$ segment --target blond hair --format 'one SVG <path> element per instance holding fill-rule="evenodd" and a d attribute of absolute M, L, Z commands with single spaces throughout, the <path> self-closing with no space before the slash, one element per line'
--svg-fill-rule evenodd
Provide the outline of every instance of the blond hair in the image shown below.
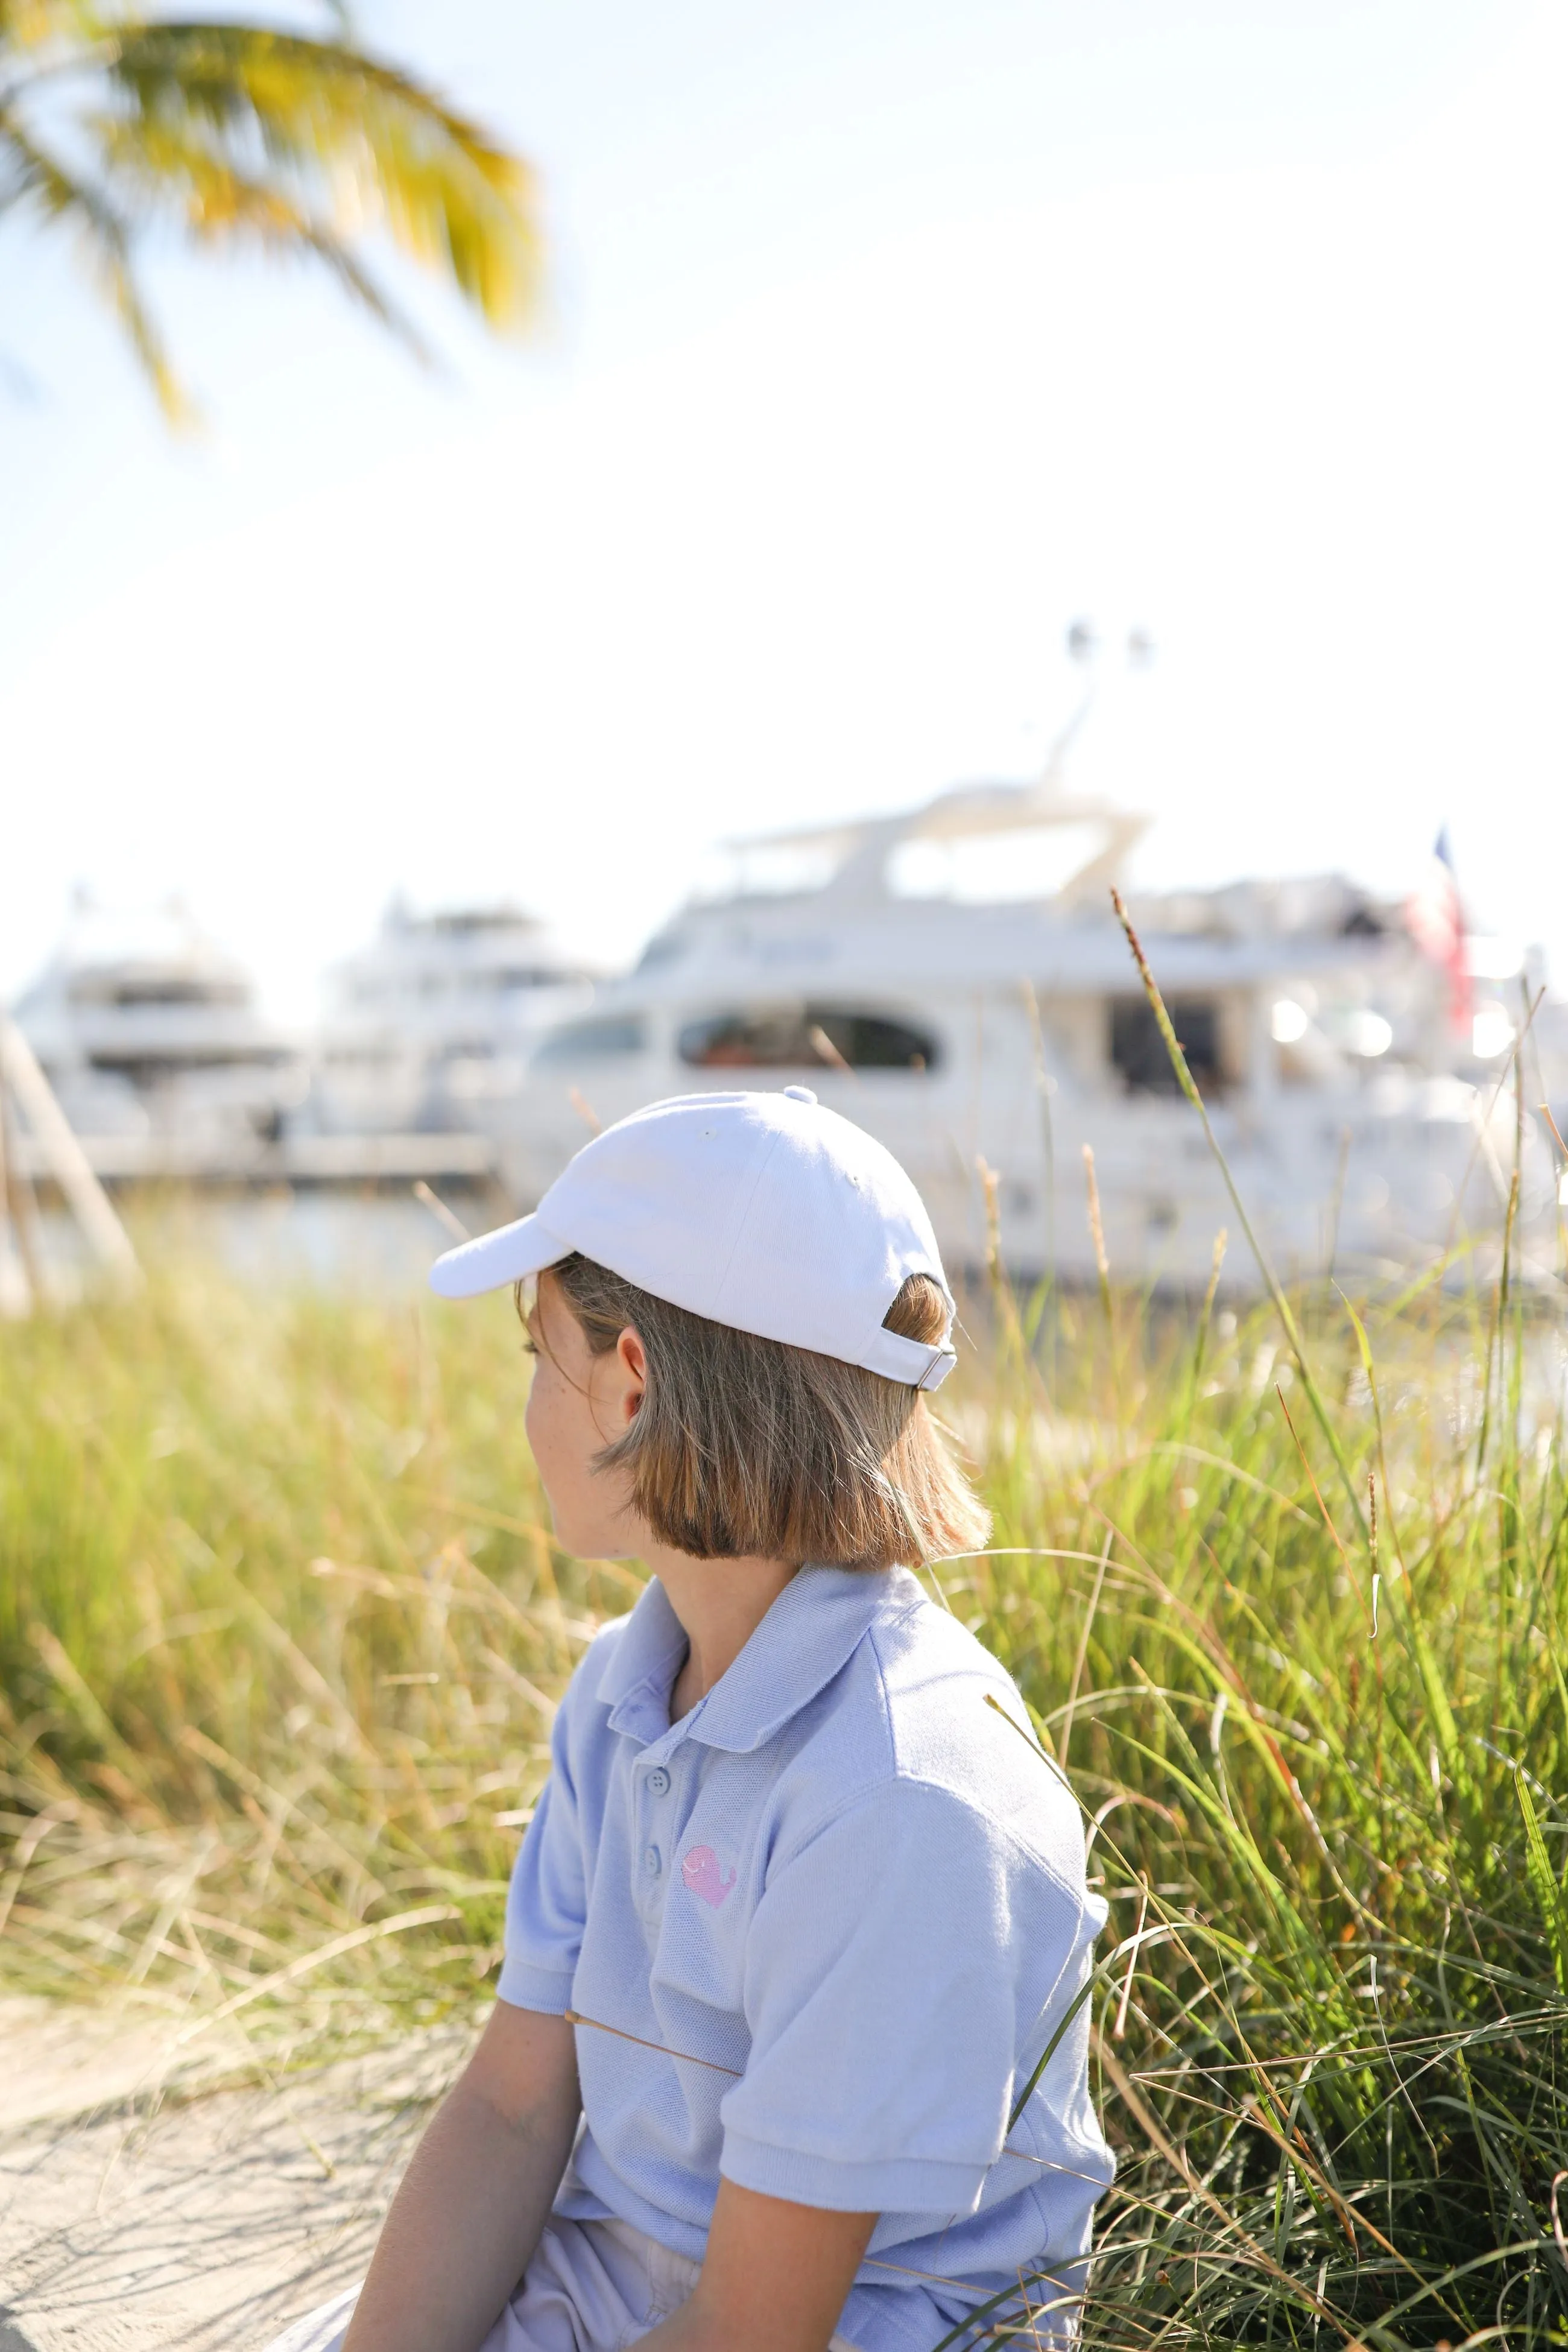
<path fill-rule="evenodd" d="M 595 1456 L 595 1468 L 629 1473 L 633 1507 L 661 1542 L 697 1558 L 764 1557 L 868 1570 L 918 1563 L 975 1549 L 985 1541 L 991 1520 L 950 1452 L 921 1393 L 863 1368 L 716 1323 L 663 1300 L 575 1253 L 549 1269 L 595 1356 L 609 1353 L 628 1326 L 637 1331 L 648 1371 L 640 1408 L 626 1433 Z M 908 1278 L 884 1319 L 885 1328 L 930 1345 L 944 1336 L 950 1310 L 940 1286 L 928 1276 Z"/>

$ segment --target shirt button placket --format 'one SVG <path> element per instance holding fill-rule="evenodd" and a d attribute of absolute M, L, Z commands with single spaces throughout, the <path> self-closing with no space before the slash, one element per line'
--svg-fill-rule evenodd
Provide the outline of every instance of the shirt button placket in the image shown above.
<path fill-rule="evenodd" d="M 661 1910 L 663 1860 L 659 1844 L 650 1838 L 643 1846 L 641 1857 L 643 1899 L 651 1918 L 658 1916 Z M 645 1836 L 655 1825 L 647 1811 L 654 1801 L 667 1796 L 671 1787 L 671 1774 L 661 1763 L 648 1770 L 643 1781 Z"/>

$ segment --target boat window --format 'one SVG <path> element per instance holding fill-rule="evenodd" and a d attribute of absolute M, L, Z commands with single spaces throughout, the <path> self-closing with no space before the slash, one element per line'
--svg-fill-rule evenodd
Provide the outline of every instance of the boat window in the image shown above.
<path fill-rule="evenodd" d="M 685 1025 L 679 1035 L 679 1054 L 689 1066 L 703 1068 L 823 1068 L 845 1065 L 855 1069 L 899 1069 L 921 1073 L 935 1067 L 941 1056 L 938 1043 L 931 1034 L 884 1014 L 842 1006 L 810 1005 L 722 1013 Z"/>
<path fill-rule="evenodd" d="M 210 1007 L 244 1003 L 244 987 L 219 978 L 131 978 L 112 984 L 104 993 L 103 1001 L 122 1008 L 151 1006 Z M 80 992 L 79 1001 L 86 1000 L 88 992 Z"/>
<path fill-rule="evenodd" d="M 1130 1092 L 1178 1095 L 1180 1085 L 1152 1008 L 1142 997 L 1114 1001 L 1110 1009 L 1110 1058 Z M 1215 1087 L 1223 1082 L 1217 1004 L 1212 1000 L 1175 998 L 1168 1004 L 1172 1023 L 1197 1086 Z"/>
<path fill-rule="evenodd" d="M 625 1015 L 584 1021 L 563 1027 L 543 1041 L 533 1055 L 535 1066 L 566 1067 L 586 1060 L 605 1059 L 641 1053 L 647 1045 L 646 1024 L 637 1016 Z"/>

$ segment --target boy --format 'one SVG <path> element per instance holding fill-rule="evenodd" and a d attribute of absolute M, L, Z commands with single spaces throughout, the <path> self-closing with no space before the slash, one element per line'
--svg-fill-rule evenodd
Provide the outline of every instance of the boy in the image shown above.
<path fill-rule="evenodd" d="M 525 1219 L 446 1255 L 432 1284 L 452 1297 L 537 1278 L 527 1431 L 561 1543 L 583 1557 L 642 1559 L 653 1578 L 633 1612 L 594 1640 L 557 1714 L 550 1779 L 514 1869 L 497 2006 L 468 2068 L 432 2121 L 393 2205 L 363 2288 L 289 2332 L 282 2352 L 934 2352 L 938 2344 L 1070 2340 L 1092 2208 L 1112 2168 L 1088 2094 L 1085 1982 L 1105 1906 L 1087 1893 L 1081 1826 L 1059 1778 L 1017 1736 L 1024 1710 L 1008 1676 L 921 1588 L 910 1568 L 983 1543 L 988 1523 L 930 1419 L 924 1397 L 952 1369 L 952 1304 L 924 1207 L 900 1165 L 870 1138 L 796 1087 L 657 1103 L 595 1138 Z"/>

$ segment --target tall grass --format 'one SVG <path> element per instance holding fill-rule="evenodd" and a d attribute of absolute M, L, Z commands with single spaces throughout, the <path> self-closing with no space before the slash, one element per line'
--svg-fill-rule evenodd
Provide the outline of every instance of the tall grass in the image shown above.
<path fill-rule="evenodd" d="M 635 1577 L 560 1559 L 546 1532 L 521 1429 L 521 1334 L 505 1314 L 451 1316 L 300 1294 L 270 1297 L 190 1265 L 153 1275 L 142 1292 L 5 1331 L 0 1362 L 0 1789 L 12 1868 L 0 1877 L 0 1967 L 14 1983 L 86 1991 L 125 1981 L 204 2013 L 237 1999 L 256 2025 L 284 2021 L 289 2033 L 384 2021 L 389 2002 L 431 2017 L 471 1999 L 493 1961 L 517 1822 L 542 1783 L 553 1701 L 595 1622 L 636 1597 Z M 310 1965 L 270 1994 L 257 1988 L 302 1958 Z"/>
<path fill-rule="evenodd" d="M 1175 1315 L 1115 1288 L 1105 1300 L 1007 1295 L 955 1383 L 957 1421 L 998 1515 L 994 1550 L 935 1570 L 943 1598 L 1013 1668 L 1033 1709 L 1044 1772 L 1065 1768 L 1084 1806 L 1111 1921 L 1093 1995 L 1094 2067 L 1121 2172 L 1103 2209 L 1087 2339 L 1105 2347 L 1541 2345 L 1568 2342 L 1568 2260 L 1553 2200 L 1568 2188 L 1568 1486 L 1561 1454 L 1559 1340 L 1494 1301 L 1363 1300 L 1358 1328 L 1338 1300 L 1294 1298 L 1296 1328 L 1366 1526 L 1363 1532 L 1271 1306 Z M 545 1766 L 549 1712 L 594 1622 L 629 1604 L 636 1576 L 565 1559 L 546 1534 L 520 1425 L 524 1374 L 509 1306 L 395 1307 L 245 1292 L 208 1270 L 171 1269 L 142 1294 L 5 1332 L 0 1365 L 0 1969 L 40 1990 L 129 1987 L 197 2047 L 243 2025 L 259 2053 L 478 2008 L 495 1961 L 505 1872 Z"/>

